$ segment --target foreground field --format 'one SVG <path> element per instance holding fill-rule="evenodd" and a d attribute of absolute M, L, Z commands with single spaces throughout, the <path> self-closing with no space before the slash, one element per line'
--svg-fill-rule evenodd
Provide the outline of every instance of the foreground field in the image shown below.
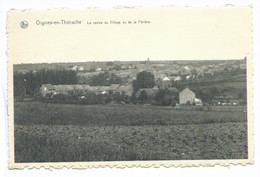
<path fill-rule="evenodd" d="M 197 124 L 218 123 L 247 121 L 247 117 L 246 112 L 218 111 L 209 111 L 187 110 L 177 110 L 172 107 L 168 108 L 157 106 L 131 105 L 86 105 L 88 106 L 65 104 L 58 104 L 35 102 L 31 103 L 27 102 L 17 102 L 14 106 L 14 114 L 15 118 L 14 120 L 16 125 L 84 125 L 93 126 L 118 126 L 122 125 L 127 126 L 156 125 L 164 125 Z"/>
<path fill-rule="evenodd" d="M 198 111 L 189 111 L 169 109 L 163 109 L 158 107 L 127 105 L 103 105 L 87 106 L 46 104 L 38 103 L 15 103 L 15 162 L 49 162 L 72 161 L 105 161 L 128 160 L 163 160 L 198 159 L 242 159 L 247 158 L 247 132 L 246 113 L 240 112 L 220 112 Z"/>

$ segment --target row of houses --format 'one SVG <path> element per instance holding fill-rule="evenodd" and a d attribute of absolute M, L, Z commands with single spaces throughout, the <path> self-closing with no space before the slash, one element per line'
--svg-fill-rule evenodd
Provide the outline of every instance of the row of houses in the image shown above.
<path fill-rule="evenodd" d="M 178 98 L 179 100 L 179 104 L 190 104 L 201 105 L 203 104 L 201 99 L 197 98 L 196 99 L 196 94 L 188 88 L 186 88 L 181 91 L 174 87 L 168 87 L 170 88 L 166 88 L 168 92 L 169 96 L 174 96 Z M 147 96 L 151 98 L 155 97 L 156 93 L 158 93 L 159 89 L 158 87 L 153 87 L 155 88 L 146 88 L 140 89 L 136 92 L 135 96 L 138 98 L 141 94 L 142 92 L 146 92 Z"/>
<path fill-rule="evenodd" d="M 40 93 L 42 97 L 46 97 L 47 94 L 67 94 L 70 92 L 74 92 L 87 91 L 92 92 L 96 94 L 100 94 L 119 93 L 124 94 L 131 97 L 133 90 L 132 86 L 128 85 L 125 85 L 113 84 L 109 86 L 92 86 L 81 84 L 83 85 L 59 85 L 43 84 L 40 89 Z"/>
<path fill-rule="evenodd" d="M 87 91 L 92 92 L 96 94 L 108 94 L 113 93 L 113 94 L 117 93 L 126 95 L 130 97 L 131 96 L 132 96 L 133 91 L 133 87 L 130 85 L 125 85 L 113 84 L 109 86 L 100 86 L 78 85 L 59 85 L 43 84 L 40 89 L 40 93 L 42 97 L 46 97 L 48 95 L 53 94 L 51 95 L 60 94 L 67 94 L 70 92 Z M 173 87 L 166 88 L 171 94 L 179 97 L 179 104 L 185 104 L 189 103 L 191 104 L 195 103 L 197 105 L 202 105 L 202 101 L 200 99 L 196 98 L 195 93 L 188 88 L 186 88 L 180 92 L 177 88 Z M 140 97 L 141 93 L 144 92 L 146 93 L 147 97 L 153 99 L 158 92 L 159 88 L 155 86 L 154 88 L 147 88 L 139 89 L 135 94 L 136 98 Z"/>

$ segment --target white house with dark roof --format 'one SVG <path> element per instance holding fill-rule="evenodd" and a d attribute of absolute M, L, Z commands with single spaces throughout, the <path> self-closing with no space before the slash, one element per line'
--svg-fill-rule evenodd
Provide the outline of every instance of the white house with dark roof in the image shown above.
<path fill-rule="evenodd" d="M 174 81 L 177 82 L 181 81 L 183 79 L 179 76 L 178 76 L 174 78 Z"/>
<path fill-rule="evenodd" d="M 161 89 L 165 89 L 170 87 L 171 86 L 171 82 L 169 78 L 168 77 L 164 77 L 162 80 L 160 87 Z"/>

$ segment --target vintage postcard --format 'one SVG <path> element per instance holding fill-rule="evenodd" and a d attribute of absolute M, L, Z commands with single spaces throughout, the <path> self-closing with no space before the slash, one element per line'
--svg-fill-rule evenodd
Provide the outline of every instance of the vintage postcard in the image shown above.
<path fill-rule="evenodd" d="M 254 163 L 253 124 L 252 101 L 253 97 L 252 78 L 252 10 L 250 6 L 223 6 L 219 7 L 163 7 L 159 8 L 121 7 L 110 9 L 93 8 L 85 9 L 14 10 L 9 10 L 7 27 L 8 43 L 8 104 L 9 126 L 9 169 L 49 167 L 58 168 L 66 167 L 77 168 L 104 167 L 162 166 L 206 166 L 240 164 L 244 165 Z"/>

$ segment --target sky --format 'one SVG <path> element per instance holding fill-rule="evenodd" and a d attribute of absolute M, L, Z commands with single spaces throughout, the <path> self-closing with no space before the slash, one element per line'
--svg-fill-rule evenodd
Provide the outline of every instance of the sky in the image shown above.
<path fill-rule="evenodd" d="M 246 55 L 249 59 L 252 55 L 252 29 L 251 8 L 248 6 L 233 7 L 231 6 L 221 7 L 208 7 L 204 8 L 178 7 L 150 8 L 132 8 L 102 9 L 96 8 L 92 9 L 72 10 L 44 10 L 40 11 L 34 10 L 21 11 L 15 10 L 9 11 L 7 31 L 8 33 L 8 54 L 9 60 L 16 64 L 22 63 L 61 62 L 109 61 L 129 61 L 133 60 L 140 61 L 146 60 L 148 57 L 152 60 L 174 60 L 193 59 L 197 60 L 214 59 L 243 59 Z M 54 25 L 54 22 L 61 22 L 61 20 L 77 21 L 81 21 L 81 24 L 62 24 Z M 20 27 L 21 21 L 27 21 L 29 25 L 26 29 Z M 144 21 L 150 23 L 141 23 L 138 21 Z M 93 23 L 98 21 L 98 25 Z M 108 21 L 108 25 L 103 23 Z M 126 24 L 122 24 L 125 20 Z"/>

